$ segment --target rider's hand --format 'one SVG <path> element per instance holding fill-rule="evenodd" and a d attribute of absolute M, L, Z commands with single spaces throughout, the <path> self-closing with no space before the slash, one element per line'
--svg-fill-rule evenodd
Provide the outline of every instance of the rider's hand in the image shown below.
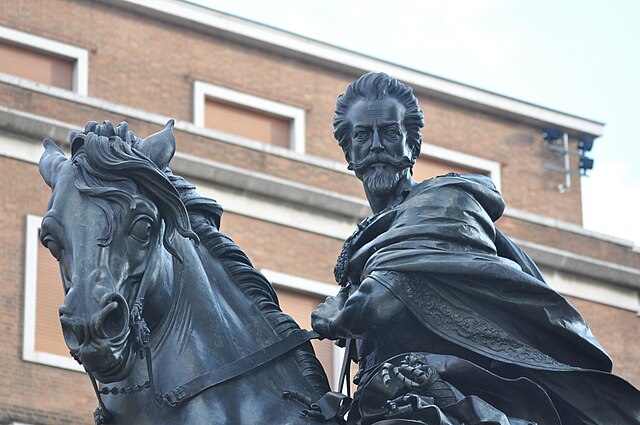
<path fill-rule="evenodd" d="M 320 337 L 331 339 L 339 339 L 341 335 L 337 335 L 335 330 L 332 326 L 338 316 L 341 312 L 349 296 L 349 287 L 343 287 L 336 296 L 331 296 L 326 298 L 325 302 L 320 304 L 316 310 L 312 313 L 311 320 L 312 328 L 322 336 Z"/>

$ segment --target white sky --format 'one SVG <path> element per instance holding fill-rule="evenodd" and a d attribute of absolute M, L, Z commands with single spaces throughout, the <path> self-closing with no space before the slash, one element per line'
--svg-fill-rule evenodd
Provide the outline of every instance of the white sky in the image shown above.
<path fill-rule="evenodd" d="M 509 96 L 606 123 L 605 135 L 598 139 L 590 156 L 595 159 L 595 166 L 583 183 L 584 224 L 587 228 L 640 242 L 640 134 L 634 128 L 640 115 L 640 1 L 628 0 L 517 0 L 396 0 L 392 2 L 369 0 L 194 0 L 209 7 L 402 65 Z"/>

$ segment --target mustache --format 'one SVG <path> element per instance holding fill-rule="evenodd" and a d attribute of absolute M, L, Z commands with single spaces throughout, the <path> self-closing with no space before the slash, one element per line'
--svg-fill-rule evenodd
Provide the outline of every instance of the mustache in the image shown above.
<path fill-rule="evenodd" d="M 397 157 L 393 157 L 386 154 L 382 154 L 374 153 L 364 158 L 360 161 L 350 161 L 348 165 L 348 169 L 355 171 L 360 171 L 369 167 L 374 164 L 381 163 L 388 164 L 397 169 L 403 169 L 411 166 L 412 164 L 411 160 L 408 156 Z"/>

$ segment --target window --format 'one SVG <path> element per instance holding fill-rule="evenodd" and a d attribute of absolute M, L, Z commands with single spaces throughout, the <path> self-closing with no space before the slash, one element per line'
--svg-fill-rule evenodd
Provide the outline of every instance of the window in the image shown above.
<path fill-rule="evenodd" d="M 290 146 L 290 134 L 291 120 L 284 119 L 279 117 L 268 115 L 214 100 L 211 98 L 205 98 L 205 127 L 215 129 L 253 139 L 266 143 L 287 148 Z"/>
<path fill-rule="evenodd" d="M 27 219 L 26 240 L 25 273 L 24 324 L 23 345 L 23 360 L 79 371 L 85 370 L 71 358 L 63 337 L 59 320 L 58 309 L 63 301 L 63 292 L 58 264 L 45 247 L 40 244 L 39 236 L 41 217 L 29 215 Z"/>
<path fill-rule="evenodd" d="M 258 141 L 262 143 L 292 150 L 299 153 L 304 153 L 305 114 L 303 109 L 206 83 L 197 80 L 194 84 L 194 123 L 199 126 L 213 129 L 244 138 Z"/>
<path fill-rule="evenodd" d="M 32 80 L 38 82 L 70 90 L 73 88 L 73 75 L 74 61 L 31 50 L 17 45 L 7 43 L 0 40 L 0 55 L 3 59 L 0 63 L 0 71 L 13 75 Z"/>
<path fill-rule="evenodd" d="M 87 50 L 6 27 L 0 26 L 0 72 L 44 84 L 76 92 L 83 95 L 88 95 L 88 54 Z"/>
<path fill-rule="evenodd" d="M 413 176 L 416 181 L 421 181 L 450 172 L 454 172 L 462 174 L 482 174 L 490 177 L 500 192 L 501 188 L 501 172 L 500 163 L 440 147 L 424 143 L 422 146 L 422 151 L 421 155 L 416 162 L 413 169 Z"/>
<path fill-rule="evenodd" d="M 461 165 L 423 156 L 420 156 L 417 160 L 413 168 L 413 176 L 416 181 L 422 181 L 437 176 L 444 175 L 450 172 L 454 172 L 462 174 L 468 174 L 473 173 L 486 175 L 486 172 L 480 171 L 467 167 Z"/>

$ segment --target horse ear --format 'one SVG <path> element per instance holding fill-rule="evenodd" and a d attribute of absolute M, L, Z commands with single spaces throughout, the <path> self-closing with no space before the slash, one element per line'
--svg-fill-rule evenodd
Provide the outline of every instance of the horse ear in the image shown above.
<path fill-rule="evenodd" d="M 145 138 L 135 143 L 134 147 L 146 156 L 157 165 L 160 170 L 164 171 L 175 153 L 176 147 L 175 138 L 173 134 L 174 120 L 172 119 L 167 122 L 162 130 Z"/>
<path fill-rule="evenodd" d="M 43 145 L 46 151 L 42 155 L 39 162 L 39 170 L 41 175 L 49 187 L 53 189 L 58 173 L 62 165 L 67 159 L 63 152 L 52 140 L 47 138 L 43 141 Z"/>

